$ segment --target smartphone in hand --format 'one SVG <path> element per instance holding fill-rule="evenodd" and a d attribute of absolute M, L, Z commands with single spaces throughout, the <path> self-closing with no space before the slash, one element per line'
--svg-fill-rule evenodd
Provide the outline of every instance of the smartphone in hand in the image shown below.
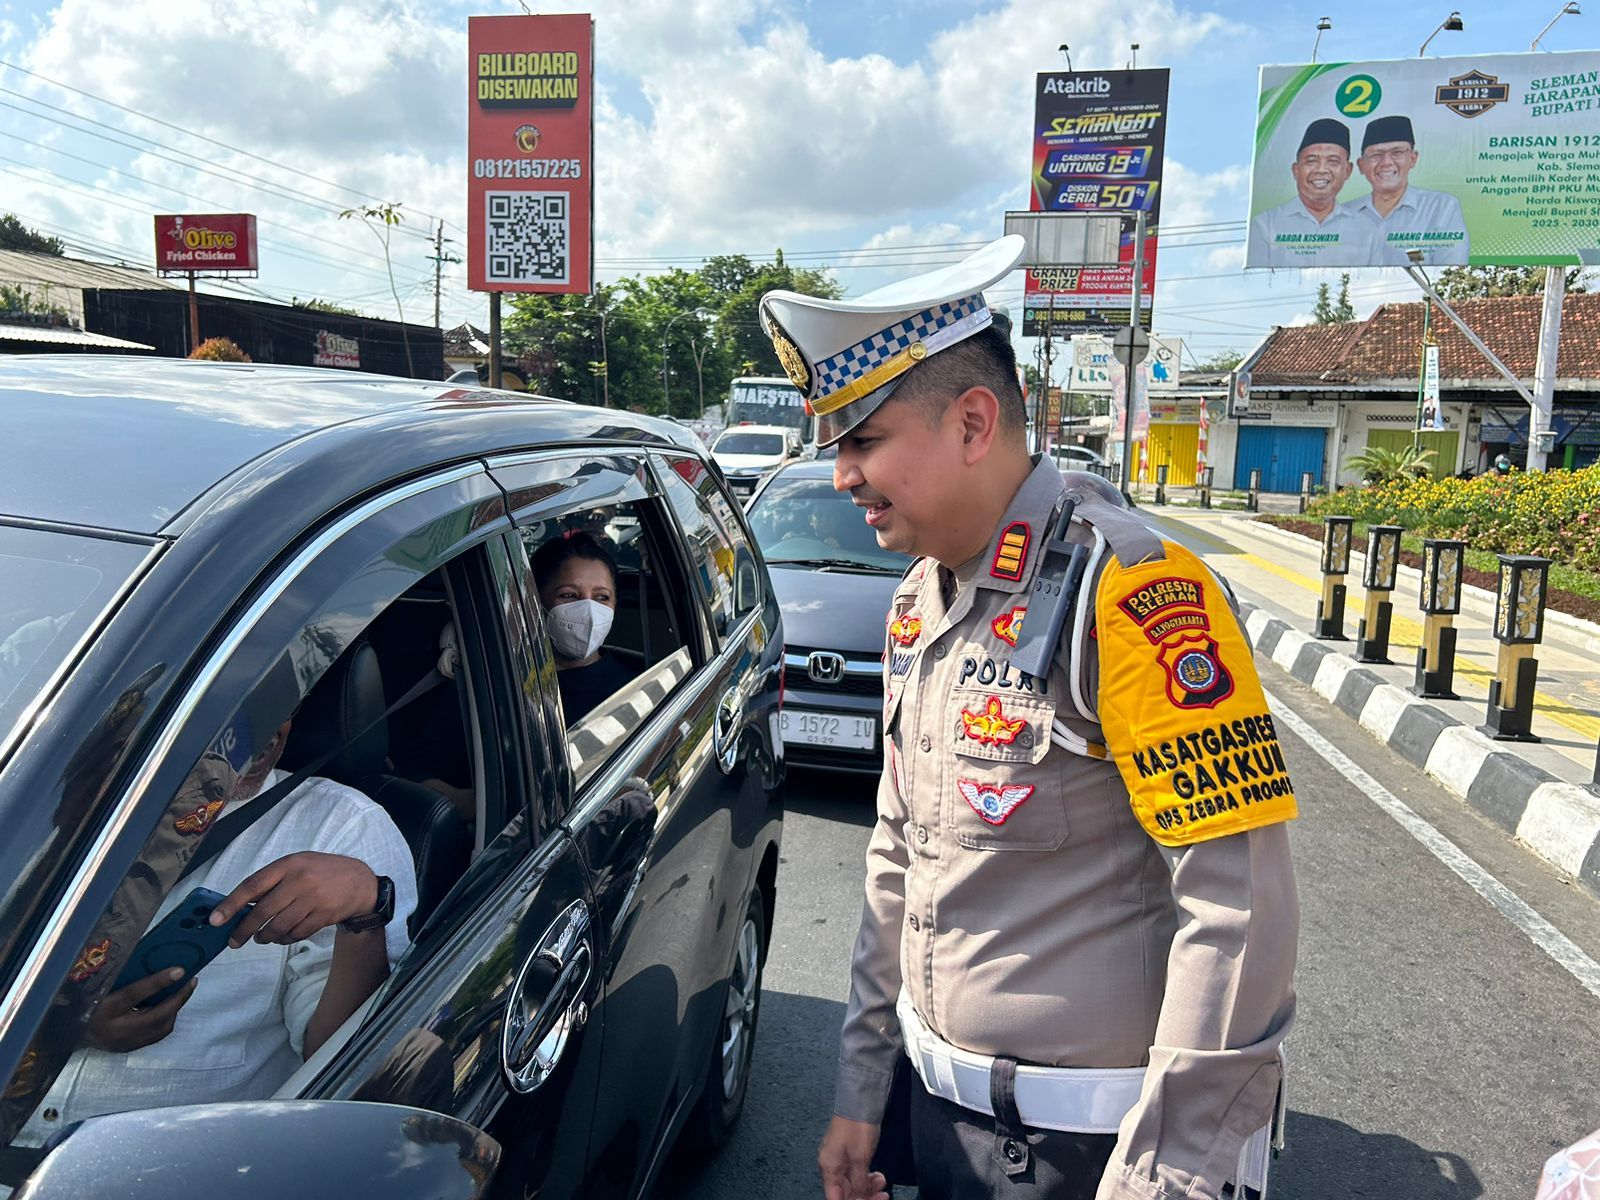
<path fill-rule="evenodd" d="M 227 923 L 213 927 L 208 921 L 211 913 L 226 897 L 210 889 L 195 886 L 182 902 L 141 938 L 114 984 L 117 990 L 154 973 L 177 967 L 184 969 L 183 978 L 162 989 L 143 1002 L 141 1008 L 154 1007 L 172 996 L 226 947 L 231 933 L 253 906 L 246 906 Z"/>

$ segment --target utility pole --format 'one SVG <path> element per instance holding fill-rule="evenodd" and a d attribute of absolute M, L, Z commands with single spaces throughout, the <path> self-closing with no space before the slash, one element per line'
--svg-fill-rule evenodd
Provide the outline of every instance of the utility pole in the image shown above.
<path fill-rule="evenodd" d="M 441 219 L 437 225 L 434 243 L 434 253 L 430 257 L 435 264 L 434 297 L 434 323 L 436 328 L 441 326 L 442 265 L 447 262 L 452 263 L 459 263 L 463 260 L 457 256 L 445 254 L 444 247 L 443 222 Z"/>

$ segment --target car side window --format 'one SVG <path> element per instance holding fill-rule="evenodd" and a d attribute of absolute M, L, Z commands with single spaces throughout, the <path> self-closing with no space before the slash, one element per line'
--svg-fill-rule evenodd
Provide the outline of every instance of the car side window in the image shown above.
<path fill-rule="evenodd" d="M 675 691 L 704 656 L 696 610 L 684 602 L 687 588 L 667 512 L 649 493 L 648 474 L 638 458 L 559 462 L 538 468 L 567 478 L 591 468 L 588 486 L 550 492 L 516 515 L 522 589 L 535 624 L 547 644 L 566 735 L 567 764 L 579 784 L 605 763 L 660 703 Z M 519 494 L 538 494 L 541 486 L 527 475 Z"/>
<path fill-rule="evenodd" d="M 674 574 L 658 511 L 646 502 L 625 502 L 613 506 L 555 513 L 517 530 L 526 562 L 524 590 L 548 641 L 567 739 L 568 765 L 579 783 L 604 762 L 693 669 L 695 644 L 680 604 L 671 603 Z"/>
<path fill-rule="evenodd" d="M 478 544 L 424 575 L 399 563 L 507 521 L 482 476 L 459 487 L 483 501 L 424 527 L 373 562 L 313 562 L 243 634 L 192 708 L 157 743 L 171 748 L 135 812 L 151 832 L 83 944 L 20 1069 L 5 1088 L 0 1145 L 37 1146 L 71 1123 L 110 1111 L 270 1097 L 320 1048 L 347 1038 L 428 915 L 471 861 L 474 823 L 511 807 L 485 793 L 510 786 L 502 766 L 481 750 L 489 737 L 477 684 L 483 630 L 457 603 L 456 575 L 484 554 Z"/>
<path fill-rule="evenodd" d="M 745 526 L 710 469 L 701 460 L 689 456 L 661 455 L 658 459 L 663 492 L 676 515 L 690 554 L 696 589 L 707 606 L 718 638 L 724 640 L 741 620 L 761 605 L 760 577 Z"/>

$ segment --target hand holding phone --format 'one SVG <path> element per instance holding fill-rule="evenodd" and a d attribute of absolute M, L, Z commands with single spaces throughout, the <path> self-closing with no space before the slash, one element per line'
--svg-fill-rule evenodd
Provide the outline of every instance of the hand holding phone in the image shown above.
<path fill-rule="evenodd" d="M 106 994 L 94 1010 L 88 1025 L 87 1042 L 95 1048 L 106 1051 L 125 1053 L 159 1042 L 171 1033 L 178 1013 L 194 993 L 196 981 L 192 976 L 184 983 L 182 968 L 175 967 L 139 980 Z M 156 1005 L 151 998 L 159 991 L 171 993 L 167 999 Z"/>
<path fill-rule="evenodd" d="M 176 969 L 181 972 L 171 983 L 138 1001 L 140 1009 L 155 1008 L 170 998 L 224 949 L 234 928 L 250 910 L 246 907 L 226 923 L 213 926 L 209 921 L 212 912 L 225 897 L 210 889 L 195 886 L 181 903 L 141 938 L 118 977 L 114 989 L 120 990 L 156 974 Z"/>

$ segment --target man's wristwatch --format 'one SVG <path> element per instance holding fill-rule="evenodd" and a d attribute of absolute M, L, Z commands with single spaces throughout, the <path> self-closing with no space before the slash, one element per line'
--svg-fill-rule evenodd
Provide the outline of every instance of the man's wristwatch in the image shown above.
<path fill-rule="evenodd" d="M 353 917 L 341 922 L 339 927 L 354 934 L 386 926 L 393 919 L 395 904 L 395 889 L 392 880 L 386 876 L 377 876 L 378 894 L 377 906 L 373 912 Z"/>

